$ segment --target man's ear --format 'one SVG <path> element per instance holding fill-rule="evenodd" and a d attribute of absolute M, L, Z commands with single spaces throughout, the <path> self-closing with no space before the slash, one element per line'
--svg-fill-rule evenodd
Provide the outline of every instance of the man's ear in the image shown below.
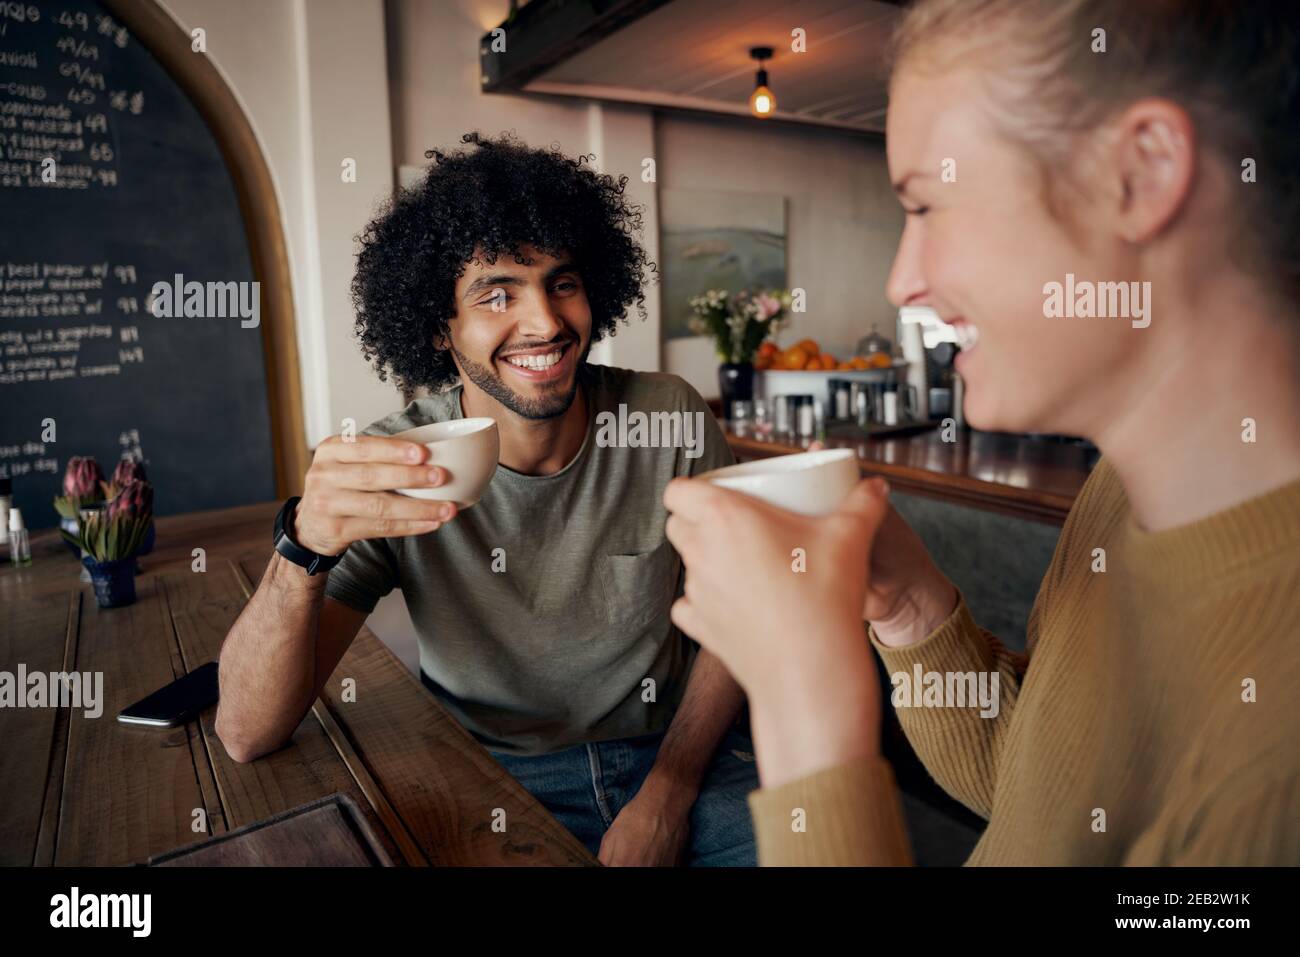
<path fill-rule="evenodd" d="M 1115 133 L 1114 173 L 1118 180 L 1117 233 L 1131 244 L 1155 237 L 1171 223 L 1187 202 L 1196 165 L 1194 126 L 1187 112 L 1172 100 L 1146 97 L 1127 108 L 1114 123 Z"/>

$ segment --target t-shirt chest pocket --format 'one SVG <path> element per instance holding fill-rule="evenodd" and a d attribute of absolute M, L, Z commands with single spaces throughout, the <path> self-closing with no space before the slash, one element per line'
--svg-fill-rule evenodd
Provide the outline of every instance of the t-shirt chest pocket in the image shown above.
<path fill-rule="evenodd" d="M 606 617 L 610 624 L 630 630 L 640 630 L 661 616 L 667 617 L 676 593 L 676 583 L 680 566 L 678 558 L 670 543 L 665 539 L 658 547 L 648 552 L 632 554 L 608 554 L 603 557 L 599 578 L 604 592 Z"/>

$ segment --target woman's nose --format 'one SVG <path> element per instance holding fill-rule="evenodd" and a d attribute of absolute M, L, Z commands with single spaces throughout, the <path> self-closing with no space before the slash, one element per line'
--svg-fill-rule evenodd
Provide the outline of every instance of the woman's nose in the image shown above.
<path fill-rule="evenodd" d="M 904 228 L 889 275 L 886 288 L 887 297 L 897 307 L 915 303 L 926 295 L 927 290 L 921 267 L 920 244 L 920 228 L 910 216 Z"/>

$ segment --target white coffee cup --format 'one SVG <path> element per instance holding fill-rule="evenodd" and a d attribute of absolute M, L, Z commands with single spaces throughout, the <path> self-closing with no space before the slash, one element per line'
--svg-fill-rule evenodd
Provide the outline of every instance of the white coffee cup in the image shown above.
<path fill-rule="evenodd" d="M 431 451 L 424 464 L 438 466 L 448 473 L 448 479 L 439 486 L 396 489 L 398 493 L 417 498 L 453 502 L 462 510 L 477 503 L 497 468 L 500 448 L 499 434 L 495 420 L 484 416 L 435 423 L 396 433 L 391 437 L 425 445 Z"/>
<path fill-rule="evenodd" d="M 834 511 L 860 479 L 856 453 L 851 449 L 827 449 L 762 459 L 706 472 L 699 477 L 720 486 L 745 493 L 787 510 L 808 515 L 823 515 Z"/>

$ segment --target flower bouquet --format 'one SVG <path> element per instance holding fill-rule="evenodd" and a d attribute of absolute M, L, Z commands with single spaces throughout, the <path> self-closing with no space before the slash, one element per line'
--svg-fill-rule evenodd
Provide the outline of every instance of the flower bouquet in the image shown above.
<path fill-rule="evenodd" d="M 146 482 L 132 479 L 116 489 L 116 494 L 102 511 L 77 515 L 75 535 L 62 531 L 63 538 L 85 556 L 81 560 L 90 574 L 99 607 L 115 607 L 131 604 L 135 599 L 135 559 L 152 524 L 153 488 Z"/>
<path fill-rule="evenodd" d="M 783 290 L 741 291 L 731 296 L 724 290 L 709 290 L 703 294 L 691 298 L 689 302 L 693 314 L 687 324 L 693 333 L 712 337 L 720 361 L 719 382 L 724 417 L 731 419 L 733 412 L 733 402 L 751 400 L 753 395 L 754 358 L 761 344 L 778 333 L 788 321 L 786 314 L 790 304 L 790 294 Z"/>
<path fill-rule="evenodd" d="M 741 291 L 731 296 L 726 290 L 710 290 L 689 300 L 693 315 L 688 322 L 689 330 L 697 335 L 707 335 L 713 339 L 718 357 L 722 363 L 739 364 L 752 363 L 755 355 L 763 341 L 776 335 L 789 321 L 786 314 L 790 304 L 790 294 L 784 290 Z"/>

